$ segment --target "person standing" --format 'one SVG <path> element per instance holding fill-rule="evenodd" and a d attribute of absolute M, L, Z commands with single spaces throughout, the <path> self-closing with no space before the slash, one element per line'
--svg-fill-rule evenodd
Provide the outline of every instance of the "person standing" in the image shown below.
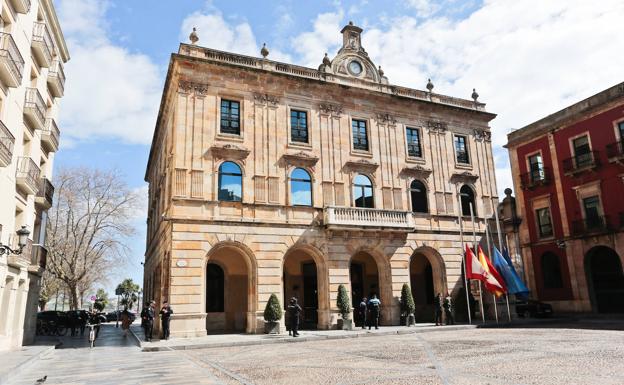
<path fill-rule="evenodd" d="M 95 308 L 93 308 L 90 314 L 89 323 L 94 326 L 95 334 L 95 339 L 97 339 L 99 335 L 101 320 L 100 316 Z"/>
<path fill-rule="evenodd" d="M 367 319 L 367 299 L 365 296 L 360 303 L 359 306 L 359 311 L 362 325 L 362 329 L 366 329 Z"/>
<path fill-rule="evenodd" d="M 292 332 L 293 337 L 298 337 L 299 335 L 298 331 L 299 321 L 299 316 L 302 311 L 302 309 L 297 302 L 297 297 L 292 297 L 288 306 L 288 312 L 290 320 L 290 328 Z"/>
<path fill-rule="evenodd" d="M 161 320 L 161 324 L 163 329 L 163 337 L 166 341 L 167 340 L 169 339 L 170 331 L 170 320 L 171 316 L 173 313 L 173 311 L 171 307 L 168 302 L 169 301 L 164 301 L 162 307 L 160 311 Z"/>
<path fill-rule="evenodd" d="M 128 310 L 126 306 L 122 312 L 121 311 L 121 316 L 122 328 L 124 337 L 127 337 L 128 332 L 130 325 L 130 315 Z"/>
<path fill-rule="evenodd" d="M 155 317 L 155 313 L 154 309 L 155 303 L 154 301 L 150 301 L 143 309 L 141 315 L 143 327 L 144 327 L 145 339 L 147 342 L 151 342 L 152 338 L 153 326 L 154 319 Z"/>
<path fill-rule="evenodd" d="M 381 301 L 378 299 L 376 294 L 373 294 L 371 299 L 368 302 L 367 306 L 369 310 L 370 314 L 369 313 L 370 318 L 369 323 L 369 329 L 370 331 L 373 324 L 375 329 L 379 329 L 379 320 Z"/>
<path fill-rule="evenodd" d="M 446 321 L 446 325 L 454 325 L 454 319 L 452 313 L 452 299 L 449 293 L 447 291 L 447 294 L 444 300 L 443 304 Z"/>
<path fill-rule="evenodd" d="M 443 300 L 440 293 L 437 293 L 435 298 L 434 299 L 435 322 L 435 326 L 439 326 L 442 325 Z"/>

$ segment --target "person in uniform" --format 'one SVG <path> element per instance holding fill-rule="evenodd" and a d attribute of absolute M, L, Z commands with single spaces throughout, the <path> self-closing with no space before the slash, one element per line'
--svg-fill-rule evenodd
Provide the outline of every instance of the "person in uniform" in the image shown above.
<path fill-rule="evenodd" d="M 160 311 L 162 330 L 163 328 L 163 339 L 168 340 L 170 333 L 170 320 L 171 316 L 173 313 L 173 311 L 171 307 L 168 303 L 168 301 L 164 301 L 162 307 Z"/>
<path fill-rule="evenodd" d="M 362 325 L 362 329 L 365 329 L 367 322 L 367 299 L 365 296 L 360 303 L 359 306 L 359 311 Z"/>
<path fill-rule="evenodd" d="M 381 301 L 378 299 L 376 294 L 373 294 L 371 299 L 368 302 L 367 306 L 369 310 L 369 321 L 368 325 L 370 331 L 373 324 L 375 329 L 379 329 L 379 320 Z"/>
<path fill-rule="evenodd" d="M 298 331 L 299 321 L 299 316 L 302 311 L 302 309 L 298 303 L 296 297 L 292 297 L 288 306 L 288 312 L 290 323 L 290 328 L 292 332 L 292 337 L 298 337 L 299 335 Z"/>
<path fill-rule="evenodd" d="M 452 313 L 452 299 L 449 293 L 447 291 L 447 295 L 444 299 L 443 305 L 445 316 L 446 321 L 446 325 L 454 325 L 454 319 Z"/>
<path fill-rule="evenodd" d="M 154 309 L 155 303 L 154 301 L 150 301 L 143 309 L 141 313 L 142 323 L 144 328 L 145 338 L 146 342 L 151 342 L 152 338 L 153 326 L 154 319 L 155 317 L 155 313 Z"/>
<path fill-rule="evenodd" d="M 435 324 L 435 326 L 439 326 L 442 325 L 443 300 L 440 293 L 437 293 L 435 298 L 434 299 Z"/>

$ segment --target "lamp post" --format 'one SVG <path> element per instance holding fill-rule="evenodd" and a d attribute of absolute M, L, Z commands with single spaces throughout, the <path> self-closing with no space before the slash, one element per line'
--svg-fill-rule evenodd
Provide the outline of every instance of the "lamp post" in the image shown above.
<path fill-rule="evenodd" d="M 22 226 L 21 229 L 17 230 L 16 233 L 18 237 L 18 249 L 12 249 L 10 246 L 0 243 L 0 256 L 6 254 L 8 255 L 13 254 L 18 255 L 22 254 L 23 250 L 27 243 L 28 238 L 30 231 L 26 229 L 26 226 Z"/>
<path fill-rule="evenodd" d="M 123 292 L 122 288 L 118 286 L 116 289 L 115 293 L 117 296 L 117 302 L 116 321 L 116 328 L 120 327 L 119 326 L 119 320 L 120 316 L 119 311 L 119 296 L 123 294 Z"/>

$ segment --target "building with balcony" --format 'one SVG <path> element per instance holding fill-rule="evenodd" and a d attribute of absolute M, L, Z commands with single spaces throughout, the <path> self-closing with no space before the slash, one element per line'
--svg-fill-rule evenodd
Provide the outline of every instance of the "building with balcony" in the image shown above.
<path fill-rule="evenodd" d="M 424 91 L 392 85 L 380 67 L 375 66 L 361 44 L 361 29 L 351 23 L 343 28 L 343 46 L 333 59 L 319 52 L 319 68 L 309 68 L 272 61 L 265 46 L 259 58 L 208 49 L 194 44 L 182 44 L 171 59 L 146 172 L 150 192 L 144 282 L 145 299 L 167 300 L 176 308 L 171 336 L 195 336 L 224 331 L 262 332 L 263 311 L 271 293 L 276 293 L 284 306 L 290 297 L 297 296 L 304 310 L 303 325 L 307 328 L 329 329 L 337 326 L 336 298 L 339 285 L 344 283 L 354 304 L 375 293 L 382 300 L 382 324 L 399 324 L 399 300 L 402 284 L 410 283 L 417 305 L 417 319 L 431 321 L 434 293 L 450 293 L 462 302 L 462 253 L 460 222 L 470 230 L 470 205 L 476 208 L 478 234 L 484 233 L 484 217 L 490 217 L 498 201 L 488 123 L 494 118 L 474 92 L 470 101 L 434 93 L 431 81 Z"/>
<path fill-rule="evenodd" d="M 509 151 L 516 196 L 517 213 L 515 223 L 518 233 L 518 243 L 523 259 L 529 286 L 535 297 L 553 304 L 556 310 L 567 311 L 624 312 L 624 278 L 622 267 L 624 259 L 624 201 L 619 198 L 624 194 L 624 170 L 622 146 L 624 139 L 624 83 L 621 83 L 509 134 L 507 146 Z"/>
<path fill-rule="evenodd" d="M 0 255 L 0 350 L 12 349 L 31 342 L 34 337 L 40 280 L 45 264 L 46 256 L 44 230 L 48 210 L 52 204 L 54 187 L 51 183 L 54 157 L 58 149 L 60 132 L 56 124 L 60 100 L 64 92 L 65 75 L 62 67 L 69 59 L 67 48 L 57 18 L 52 0 L 0 0 L 1 17 L 0 32 L 0 203 L 0 244 L 17 249 L 16 231 L 23 226 L 30 232 L 28 244 L 19 255 Z"/>

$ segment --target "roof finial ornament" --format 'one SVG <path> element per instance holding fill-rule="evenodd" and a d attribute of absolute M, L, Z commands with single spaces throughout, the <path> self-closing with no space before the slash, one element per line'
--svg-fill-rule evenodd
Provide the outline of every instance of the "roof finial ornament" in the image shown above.
<path fill-rule="evenodd" d="M 351 26 L 355 25 L 353 23 L 353 21 L 349 21 L 349 25 Z"/>
<path fill-rule="evenodd" d="M 323 65 L 328 66 L 332 65 L 331 64 L 331 60 L 329 58 L 327 53 L 326 52 L 322 61 Z"/>
<path fill-rule="evenodd" d="M 199 40 L 199 38 L 197 32 L 196 27 L 193 27 L 191 34 L 189 35 L 189 39 L 191 42 L 191 44 L 195 45 Z"/>
<path fill-rule="evenodd" d="M 269 52 L 269 51 L 266 47 L 266 43 L 263 43 L 263 47 L 262 47 L 260 52 L 264 59 L 265 58 L 268 56 Z"/>
<path fill-rule="evenodd" d="M 426 87 L 429 92 L 430 93 L 431 93 L 434 87 L 433 82 L 432 84 L 430 77 L 426 86 Z"/>
<path fill-rule="evenodd" d="M 380 77 L 383 77 L 384 76 L 384 72 L 379 64 L 378 72 Z"/>
<path fill-rule="evenodd" d="M 475 103 L 477 103 L 477 100 L 479 96 L 479 94 L 477 93 L 475 88 L 473 88 L 473 91 L 471 96 Z"/>

